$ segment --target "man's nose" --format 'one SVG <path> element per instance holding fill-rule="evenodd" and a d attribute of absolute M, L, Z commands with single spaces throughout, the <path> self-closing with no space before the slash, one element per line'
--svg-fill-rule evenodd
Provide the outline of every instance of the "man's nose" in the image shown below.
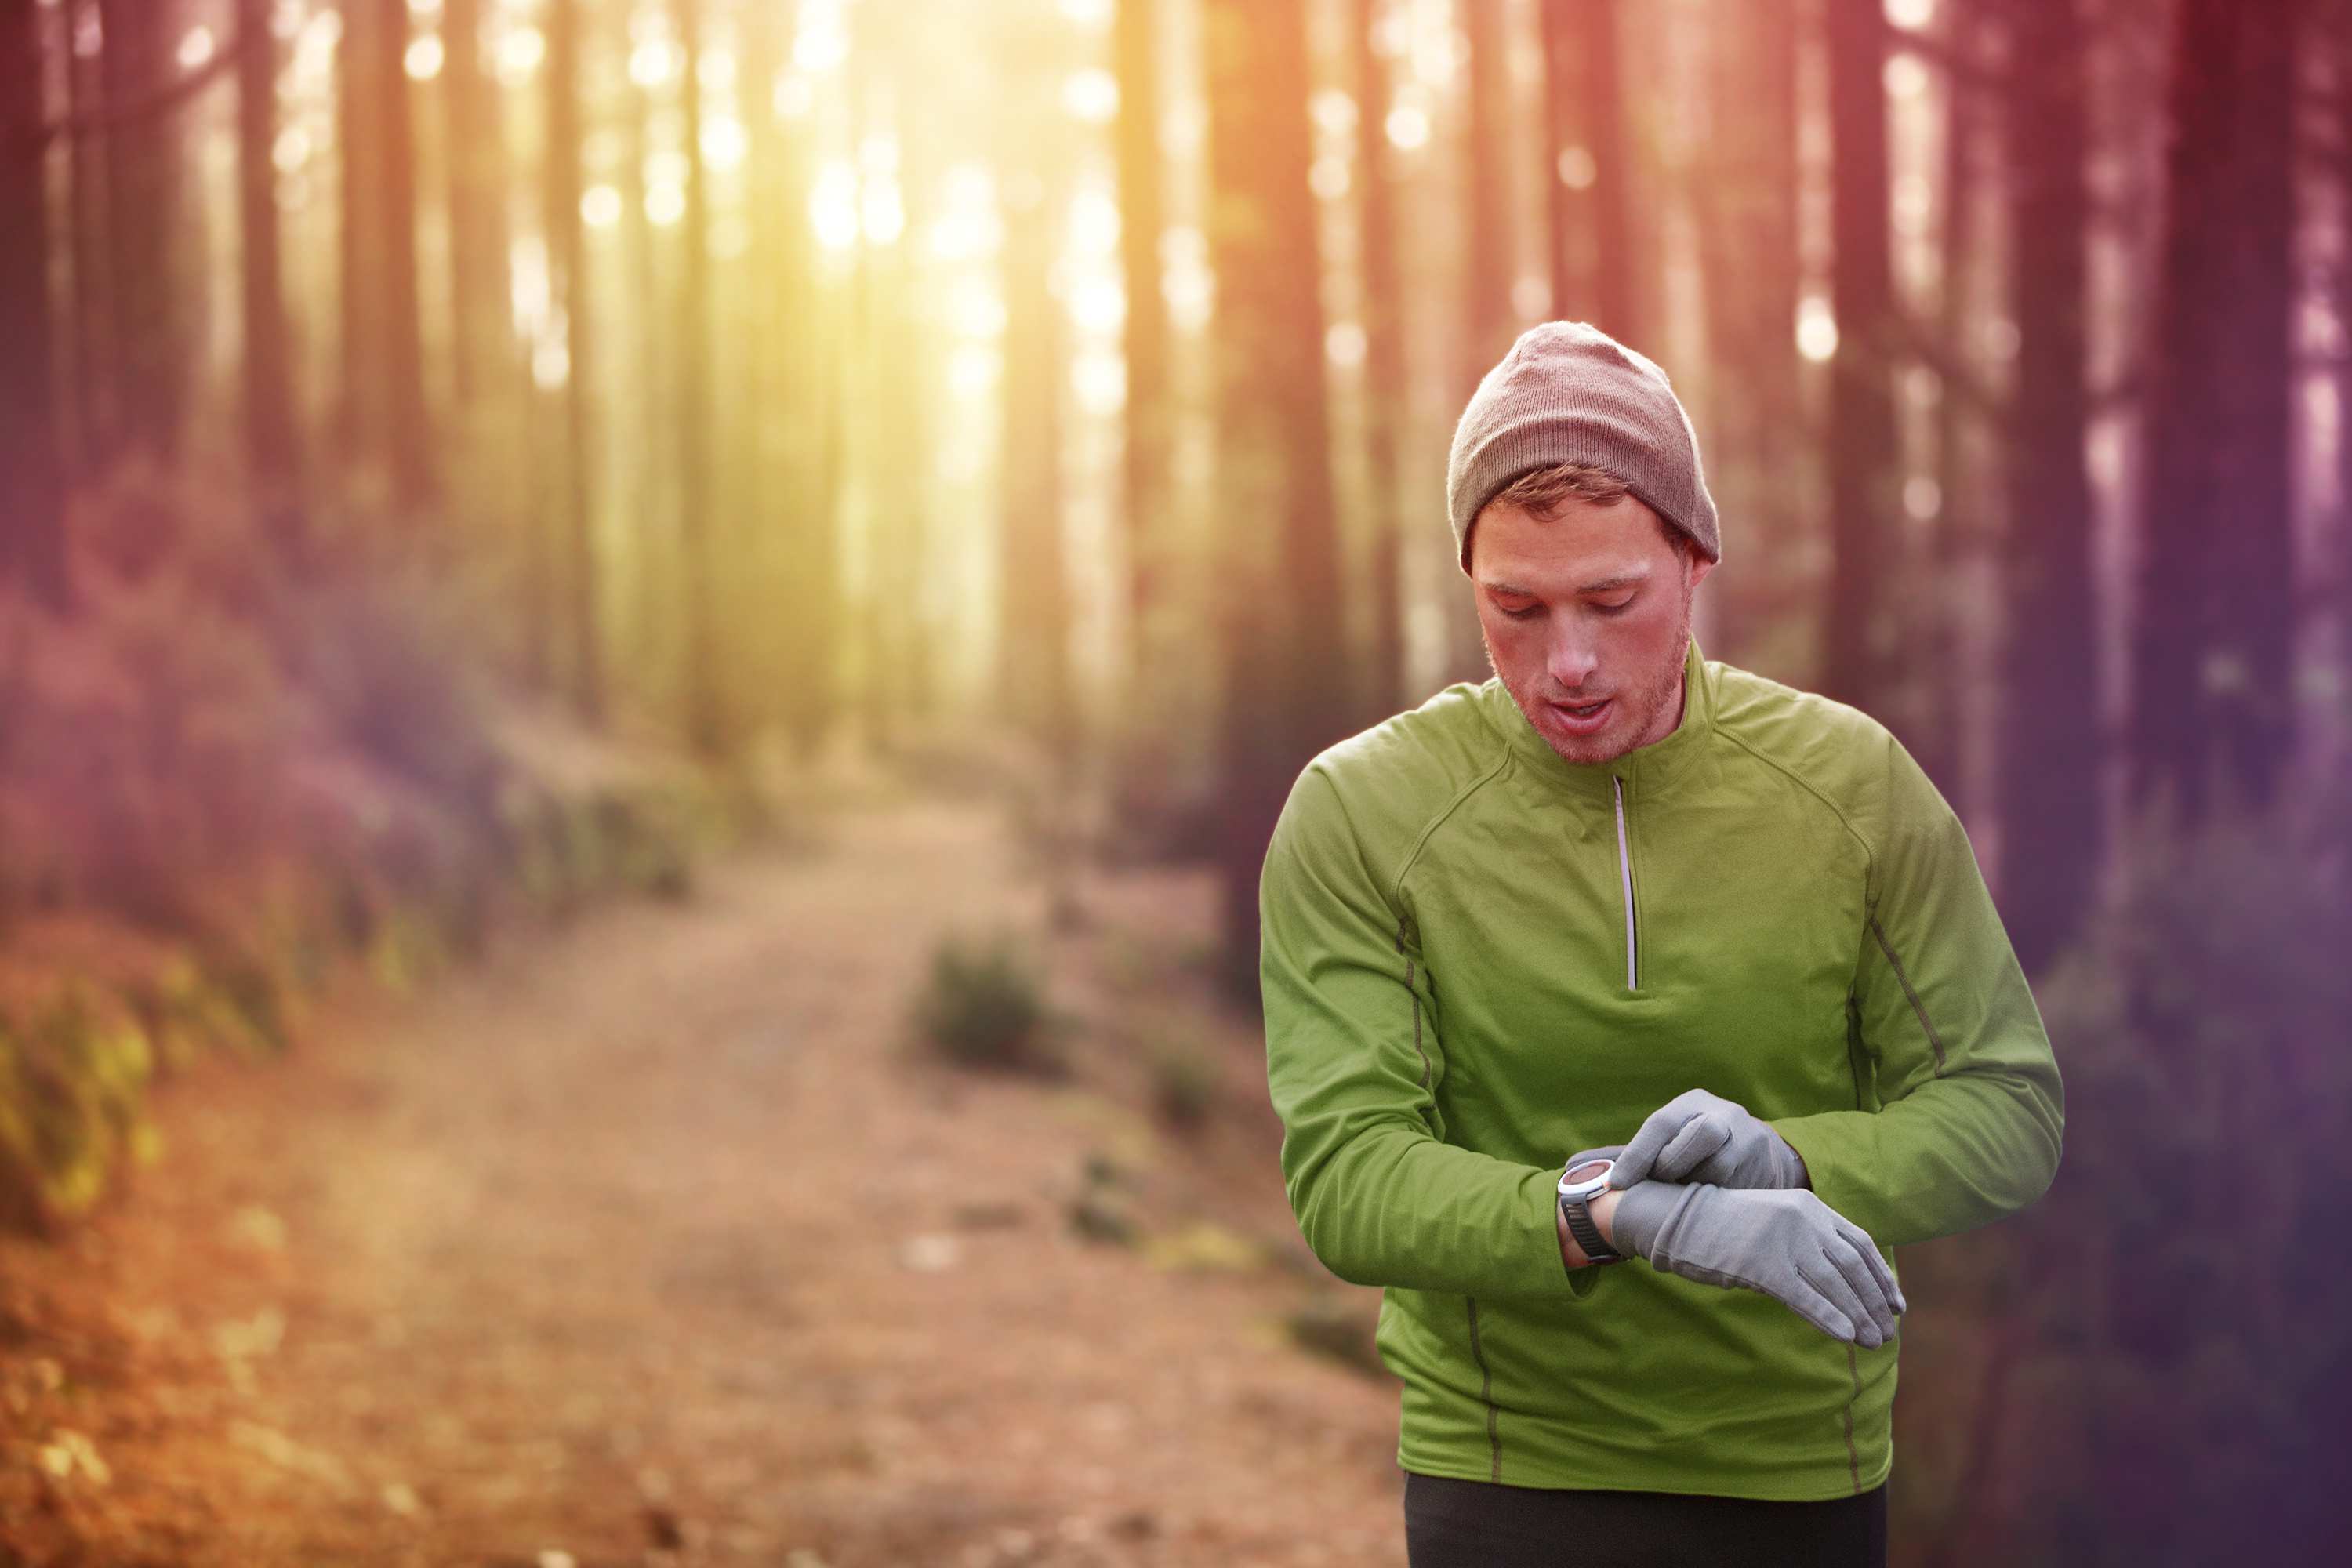
<path fill-rule="evenodd" d="M 1571 690 L 1580 688 L 1597 666 L 1597 658 L 1589 637 L 1571 626 L 1556 631 L 1547 652 L 1547 672 L 1558 686 Z"/>

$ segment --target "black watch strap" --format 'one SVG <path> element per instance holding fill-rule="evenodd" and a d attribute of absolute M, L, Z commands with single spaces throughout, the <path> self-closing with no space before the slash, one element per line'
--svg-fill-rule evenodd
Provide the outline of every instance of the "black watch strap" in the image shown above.
<path fill-rule="evenodd" d="M 1614 1249 L 1603 1237 L 1590 1215 L 1586 1202 L 1563 1197 L 1559 1201 L 1568 1226 L 1591 1261 L 1596 1265 L 1625 1261 L 1624 1257 Z"/>

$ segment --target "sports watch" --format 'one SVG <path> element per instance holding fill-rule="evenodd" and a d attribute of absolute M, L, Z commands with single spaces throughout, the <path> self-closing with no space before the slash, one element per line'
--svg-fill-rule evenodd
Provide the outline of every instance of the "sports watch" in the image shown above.
<path fill-rule="evenodd" d="M 1558 1183 L 1559 1206 L 1568 1226 L 1591 1262 L 1597 1265 L 1626 1261 L 1625 1257 L 1609 1244 L 1588 1211 L 1589 1202 L 1608 1191 L 1614 1159 L 1604 1157 L 1585 1157 L 1571 1163 L 1563 1172 Z"/>

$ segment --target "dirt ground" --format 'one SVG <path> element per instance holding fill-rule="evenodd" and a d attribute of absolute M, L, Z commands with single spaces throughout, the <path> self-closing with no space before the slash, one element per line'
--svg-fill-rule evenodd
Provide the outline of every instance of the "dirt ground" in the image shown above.
<path fill-rule="evenodd" d="M 905 1055 L 906 1009 L 939 933 L 1008 921 L 1041 932 L 1045 898 L 992 817 L 977 807 L 891 803 L 825 819 L 804 847 L 766 849 L 710 868 L 691 902 L 611 905 L 561 931 L 505 938 L 491 959 L 403 1000 L 345 986 L 281 1063 L 207 1062 L 158 1096 L 164 1154 L 62 1244 L 0 1243 L 0 1563 L 124 1565 L 757 1563 L 783 1565 L 1402 1563 L 1394 1386 L 1292 1343 L 1283 1315 L 1318 1300 L 1368 1331 L 1377 1296 L 1318 1279 L 1283 1204 L 1262 1054 L 1248 1018 L 1219 1017 L 1181 958 L 1204 947 L 1213 906 L 1204 873 L 1131 872 L 1082 883 L 1083 927 L 1053 942 L 1055 1001 L 1073 1014 L 1076 1074 L 1059 1083 L 971 1075 Z M 1217 1063 L 1216 1110 L 1192 1138 L 1153 1125 L 1143 1056 L 1173 1040 Z M 1128 1221 L 1133 1245 L 1089 1237 Z"/>

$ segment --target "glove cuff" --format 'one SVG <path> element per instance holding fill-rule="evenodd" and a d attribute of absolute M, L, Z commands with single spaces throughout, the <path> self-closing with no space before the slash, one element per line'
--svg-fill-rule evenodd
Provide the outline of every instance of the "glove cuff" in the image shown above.
<path fill-rule="evenodd" d="M 1639 1256 L 1660 1267 L 1657 1246 L 1669 1227 L 1678 1222 L 1684 1210 L 1694 1201 L 1703 1186 L 1643 1180 L 1623 1189 L 1612 1215 L 1612 1239 L 1617 1250 L 1628 1256 Z"/>

